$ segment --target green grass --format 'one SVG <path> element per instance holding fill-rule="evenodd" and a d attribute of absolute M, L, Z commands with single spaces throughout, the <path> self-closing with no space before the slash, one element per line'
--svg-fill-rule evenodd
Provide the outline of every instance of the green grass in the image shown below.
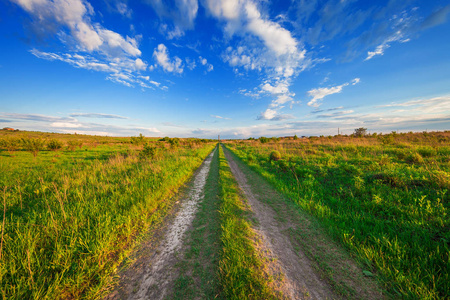
<path fill-rule="evenodd" d="M 271 289 L 268 283 L 272 280 L 263 272 L 263 262 L 259 258 L 252 240 L 254 235 L 247 217 L 247 209 L 237 183 L 232 174 L 224 155 L 222 147 L 219 147 L 219 177 L 221 202 L 220 207 L 221 238 L 222 246 L 219 264 L 219 275 L 222 294 L 225 299 L 269 299 L 276 298 L 275 294 Z"/>
<path fill-rule="evenodd" d="M 174 299 L 191 299 L 195 298 L 206 299 L 220 299 L 220 293 L 218 273 L 218 266 L 220 246 L 220 224 L 219 207 L 220 203 L 219 194 L 219 152 L 217 148 L 210 165 L 210 169 L 207 180 L 206 179 L 204 198 L 200 201 L 198 210 L 192 224 L 192 229 L 187 233 L 188 237 L 186 241 L 187 249 L 182 260 L 178 266 L 179 275 L 175 282 L 173 293 L 167 298 Z"/>
<path fill-rule="evenodd" d="M 342 243 L 379 279 L 394 298 L 423 299 L 441 299 L 450 296 L 450 241 L 449 196 L 448 191 L 450 182 L 449 147 L 447 133 L 398 135 L 387 143 L 381 138 L 319 138 L 288 142 L 262 144 L 258 142 L 240 142 L 230 146 L 234 153 L 262 175 L 301 209 L 317 217 L 332 236 Z M 279 150 L 283 159 L 272 162 L 269 157 L 272 150 Z"/>
<path fill-rule="evenodd" d="M 210 152 L 215 144 L 208 143 L 179 145 L 175 148 L 163 142 L 154 143 L 160 148 L 159 155 L 151 160 L 139 157 L 140 148 L 133 145 L 123 138 L 108 138 L 107 143 L 89 146 L 96 138 L 75 136 L 83 142 L 83 146 L 73 151 L 54 151 L 41 150 L 36 157 L 27 151 L 0 152 L 0 184 L 2 206 L 1 237 L 0 292 L 3 298 L 16 299 L 99 298 L 103 294 L 113 272 L 143 232 L 161 222 L 172 203 L 171 198 Z"/>

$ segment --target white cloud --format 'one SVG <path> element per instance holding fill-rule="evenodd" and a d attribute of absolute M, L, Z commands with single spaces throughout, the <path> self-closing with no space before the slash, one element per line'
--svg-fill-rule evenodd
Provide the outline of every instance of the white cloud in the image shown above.
<path fill-rule="evenodd" d="M 177 73 L 181 74 L 183 72 L 183 68 L 182 61 L 181 59 L 175 56 L 172 61 L 169 57 L 169 54 L 167 48 L 164 44 L 159 44 L 157 48 L 154 51 L 153 55 L 157 62 L 165 71 L 170 72 Z"/>
<path fill-rule="evenodd" d="M 373 51 L 368 51 L 368 55 L 365 60 L 369 60 L 373 58 L 374 56 L 379 55 L 384 55 L 384 51 L 388 48 L 391 47 L 387 44 L 382 44 L 378 46 L 377 46 L 375 50 Z"/>
<path fill-rule="evenodd" d="M 214 118 L 228 120 L 232 120 L 229 118 L 216 115 L 209 115 Z"/>
<path fill-rule="evenodd" d="M 16 3 L 33 16 L 39 26 L 45 28 L 56 24 L 64 28 L 68 28 L 79 49 L 88 52 L 98 51 L 109 56 L 140 56 L 141 52 L 138 48 L 136 39 L 128 37 L 124 38 L 120 34 L 104 28 L 99 24 L 92 24 L 90 17 L 94 12 L 92 6 L 87 2 L 80 0 L 61 0 L 57 1 L 43 0 L 10 0 Z"/>
<path fill-rule="evenodd" d="M 198 0 L 175 0 L 169 4 L 162 0 L 147 0 L 146 2 L 151 5 L 156 12 L 160 18 L 166 18 L 172 20 L 175 25 L 175 28 L 181 32 L 182 30 L 191 29 L 194 27 L 194 21 L 197 15 L 198 9 Z"/>
<path fill-rule="evenodd" d="M 241 40 L 235 48 L 229 47 L 224 51 L 222 58 L 232 67 L 245 69 L 246 71 L 253 70 L 265 73 L 265 79 L 258 94 L 266 94 L 275 98 L 270 105 L 270 110 L 281 109 L 281 104 L 294 101 L 295 94 L 289 91 L 291 80 L 297 73 L 302 71 L 312 64 L 306 57 L 306 52 L 291 32 L 276 22 L 271 20 L 258 9 L 257 2 L 250 0 L 205 0 L 204 4 L 210 14 L 225 22 L 224 31 L 229 37 L 238 36 Z M 283 93 L 279 93 L 275 88 L 283 88 Z"/>
<path fill-rule="evenodd" d="M 99 118 L 116 119 L 127 119 L 129 118 L 117 115 L 100 113 L 74 113 L 70 114 L 71 117 L 75 117 L 94 118 Z"/>
<path fill-rule="evenodd" d="M 199 60 L 202 65 L 207 67 L 207 72 L 209 72 L 213 71 L 213 65 L 208 63 L 206 58 L 204 58 L 201 56 L 199 56 Z"/>
<path fill-rule="evenodd" d="M 278 121 L 290 119 L 294 119 L 295 117 L 289 114 L 279 114 L 276 110 L 268 108 L 257 117 L 257 120 L 265 120 Z"/>
<path fill-rule="evenodd" d="M 129 87 L 133 87 L 136 84 L 142 87 L 151 88 L 151 87 L 146 86 L 142 79 L 149 81 L 150 77 L 136 74 L 134 72 L 145 71 L 148 65 L 139 58 L 135 59 L 131 58 L 121 58 L 123 59 L 116 58 L 103 62 L 89 55 L 84 56 L 80 54 L 59 54 L 46 52 L 42 52 L 36 49 L 33 49 L 29 51 L 38 58 L 49 60 L 57 60 L 65 62 L 77 68 L 109 73 L 106 79 L 116 83 L 122 84 Z"/>
<path fill-rule="evenodd" d="M 259 118 L 265 120 L 270 120 L 274 118 L 277 114 L 277 111 L 272 109 L 266 109 L 266 111 L 262 112 Z"/>
<path fill-rule="evenodd" d="M 124 37 L 120 34 L 91 21 L 91 17 L 94 13 L 94 9 L 88 2 L 80 0 L 11 0 L 20 6 L 30 14 L 41 29 L 58 32 L 57 37 L 70 48 L 68 53 L 58 53 L 43 52 L 36 49 L 29 50 L 32 54 L 41 59 L 63 61 L 77 68 L 109 73 L 108 80 L 131 87 L 137 84 L 143 87 L 148 87 L 139 79 L 139 75 L 134 73 L 146 71 L 148 64 L 140 58 L 141 52 L 137 43 L 142 37 L 138 35 L 133 38 L 128 36 Z M 123 14 L 128 15 L 132 11 L 123 3 L 117 3 L 116 9 Z"/>
<path fill-rule="evenodd" d="M 137 129 L 144 130 L 151 133 L 161 133 L 161 131 L 156 128 L 152 127 L 153 128 L 143 127 L 134 127 Z"/>
<path fill-rule="evenodd" d="M 145 71 L 147 67 L 147 64 L 143 62 L 140 58 L 137 58 L 135 61 L 135 66 L 137 71 Z"/>
<path fill-rule="evenodd" d="M 50 127 L 63 128 L 85 128 L 87 127 L 83 125 L 78 123 L 74 123 L 60 122 L 50 123 Z"/>
<path fill-rule="evenodd" d="M 313 98 L 306 104 L 309 106 L 313 107 L 318 108 L 321 104 L 320 100 L 329 95 L 340 93 L 344 87 L 348 86 L 350 83 L 349 84 L 348 82 L 341 85 L 331 87 L 310 89 L 312 90 L 308 91 L 308 95 Z M 356 78 L 351 81 L 352 86 L 360 82 L 360 78 Z"/>
<path fill-rule="evenodd" d="M 116 8 L 119 13 L 125 17 L 130 18 L 132 17 L 132 10 L 129 8 L 128 8 L 127 4 L 122 2 L 118 2 L 117 4 L 116 2 Z"/>
<path fill-rule="evenodd" d="M 185 35 L 185 32 L 178 26 L 169 26 L 166 24 L 161 24 L 159 27 L 159 32 L 163 35 L 169 40 L 176 39 L 181 37 Z"/>

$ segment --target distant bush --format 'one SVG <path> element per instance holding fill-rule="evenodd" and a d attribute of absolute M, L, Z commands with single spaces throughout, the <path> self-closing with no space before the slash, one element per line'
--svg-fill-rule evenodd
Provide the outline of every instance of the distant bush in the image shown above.
<path fill-rule="evenodd" d="M 18 149 L 20 146 L 21 142 L 19 139 L 15 138 L 7 138 L 0 140 L 0 147 L 7 150 L 10 154 L 11 155 L 12 155 L 14 151 L 18 150 Z"/>
<path fill-rule="evenodd" d="M 261 143 L 265 143 L 269 142 L 269 139 L 265 137 L 260 137 L 259 140 Z"/>
<path fill-rule="evenodd" d="M 270 160 L 273 161 L 277 161 L 281 159 L 281 155 L 279 151 L 275 150 L 276 151 L 272 151 L 270 155 Z"/>
<path fill-rule="evenodd" d="M 34 157 L 36 157 L 38 153 L 44 146 L 44 141 L 38 138 L 22 138 L 22 144 L 25 150 L 30 152 L 32 153 Z"/>
<path fill-rule="evenodd" d="M 131 137 L 131 144 L 136 145 L 140 145 L 144 144 L 145 140 L 143 139 L 145 138 L 142 134 L 141 132 L 139 135 L 140 136 L 135 137 Z"/>
<path fill-rule="evenodd" d="M 77 147 L 81 148 L 82 146 L 82 142 L 80 141 L 74 140 L 70 140 L 72 141 L 68 141 L 67 146 L 68 144 L 68 148 L 70 151 L 74 151 L 76 147 Z"/>
<path fill-rule="evenodd" d="M 367 128 L 366 128 L 360 127 L 362 128 L 358 128 L 354 130 L 354 136 L 357 137 L 363 137 L 365 136 L 367 132 Z"/>
<path fill-rule="evenodd" d="M 159 151 L 159 149 L 158 148 L 147 143 L 144 146 L 143 150 L 139 153 L 139 156 L 142 158 L 148 158 L 152 159 L 156 157 Z"/>
<path fill-rule="evenodd" d="M 54 139 L 53 139 L 48 142 L 47 147 L 48 150 L 55 151 L 59 150 L 63 147 L 63 143 L 61 141 Z"/>
<path fill-rule="evenodd" d="M 170 138 L 172 139 L 168 139 L 170 140 L 168 141 L 172 149 L 173 148 L 177 148 L 180 144 L 180 140 L 177 138 Z"/>

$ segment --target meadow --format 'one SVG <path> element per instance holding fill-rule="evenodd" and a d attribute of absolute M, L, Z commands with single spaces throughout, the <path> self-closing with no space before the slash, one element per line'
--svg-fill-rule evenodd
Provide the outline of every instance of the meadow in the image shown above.
<path fill-rule="evenodd" d="M 392 298 L 425 299 L 444 299 L 450 296 L 450 221 L 449 217 L 450 199 L 450 132 L 439 132 L 375 134 L 362 137 L 347 136 L 276 139 L 265 138 L 227 142 L 226 146 L 254 170 L 263 176 L 302 210 L 318 218 L 331 237 L 344 245 L 364 267 L 366 276 L 377 278 Z"/>
<path fill-rule="evenodd" d="M 46 299 L 99 298 L 111 283 L 111 276 L 132 247 L 146 231 L 159 225 L 173 204 L 172 197 L 189 178 L 215 146 L 211 141 L 196 139 L 151 139 L 143 137 L 121 138 L 30 132 L 0 132 L 0 187 L 2 206 L 0 257 L 0 293 L 4 299 Z"/>

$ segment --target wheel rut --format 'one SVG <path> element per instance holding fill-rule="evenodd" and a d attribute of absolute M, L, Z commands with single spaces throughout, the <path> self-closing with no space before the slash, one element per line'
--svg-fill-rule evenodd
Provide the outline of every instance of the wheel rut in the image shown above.
<path fill-rule="evenodd" d="M 126 299 L 130 300 L 145 299 L 164 299 L 170 293 L 177 275 L 176 266 L 184 252 L 184 246 L 183 241 L 186 233 L 190 227 L 195 216 L 199 202 L 202 200 L 204 188 L 209 171 L 212 158 L 216 150 L 213 150 L 211 154 L 207 157 L 195 175 L 191 186 L 182 200 L 178 211 L 172 220 L 163 228 L 163 232 L 157 237 L 144 242 L 140 249 L 136 260 L 120 277 L 119 287 L 104 299 Z M 155 246 L 159 241 L 159 246 Z"/>
<path fill-rule="evenodd" d="M 252 189 L 244 173 L 240 168 L 228 150 L 225 148 L 224 152 L 234 176 L 244 194 L 247 199 L 256 220 L 255 229 L 261 240 L 260 245 L 262 251 L 268 260 L 268 271 L 273 274 L 275 278 L 279 278 L 276 289 L 280 290 L 285 297 L 289 299 L 334 299 L 339 298 L 325 280 L 320 277 L 314 270 L 310 260 L 300 251 L 295 251 L 291 243 L 289 237 L 284 233 L 291 227 L 295 227 L 295 225 L 287 223 L 282 223 L 277 220 L 277 215 L 273 209 L 259 200 L 257 195 Z M 278 276 L 281 272 L 282 276 Z"/>

